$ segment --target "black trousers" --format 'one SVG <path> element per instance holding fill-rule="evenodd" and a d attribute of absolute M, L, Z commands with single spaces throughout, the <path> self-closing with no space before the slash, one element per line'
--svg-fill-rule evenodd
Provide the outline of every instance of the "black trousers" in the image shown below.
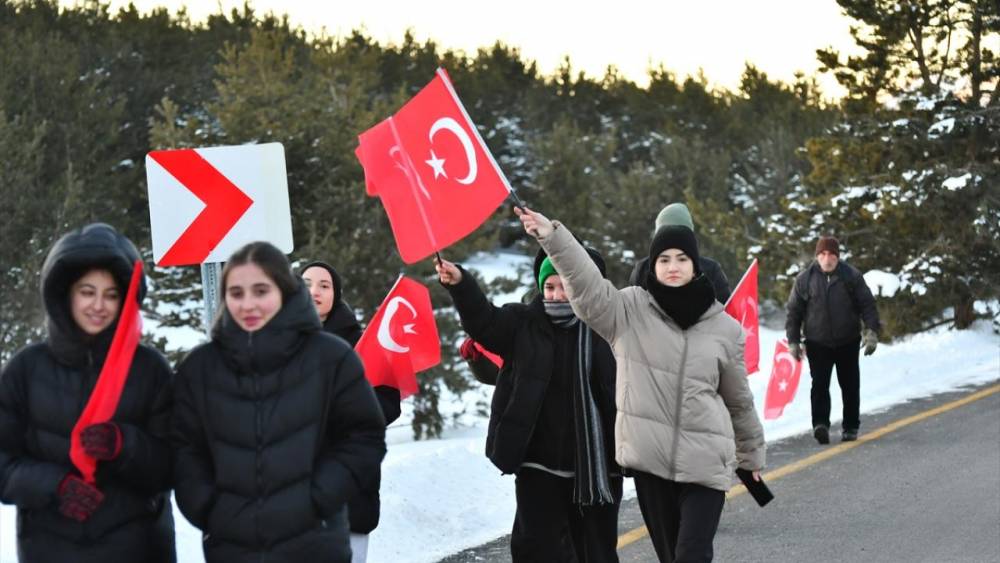
<path fill-rule="evenodd" d="M 830 347 L 808 341 L 805 346 L 812 380 L 811 395 L 812 427 L 819 425 L 830 426 L 830 416 L 831 404 L 829 387 L 833 368 L 836 367 L 837 379 L 841 390 L 843 406 L 843 429 L 849 431 L 858 431 L 860 424 L 859 416 L 860 400 L 859 338 L 839 347 Z"/>
<path fill-rule="evenodd" d="M 532 468 L 522 468 L 515 479 L 517 509 L 511 535 L 511 555 L 514 563 L 527 562 L 549 563 L 568 562 L 594 563 L 599 562 L 617 562 L 617 534 L 618 512 L 622 495 L 622 477 L 611 477 L 610 484 L 614 503 L 610 505 L 590 506 L 579 506 L 573 503 L 573 479 L 558 476 Z"/>
<path fill-rule="evenodd" d="M 670 481 L 642 471 L 634 471 L 634 479 L 638 500 L 643 518 L 659 561 L 669 563 L 710 562 L 714 557 L 713 542 L 718 526 L 725 500 L 725 492 L 695 484 Z"/>

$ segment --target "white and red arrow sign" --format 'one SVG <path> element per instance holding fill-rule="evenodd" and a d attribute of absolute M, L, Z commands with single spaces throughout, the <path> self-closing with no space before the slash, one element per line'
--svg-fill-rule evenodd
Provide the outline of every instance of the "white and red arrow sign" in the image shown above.
<path fill-rule="evenodd" d="M 293 245 L 284 151 L 280 142 L 270 144 L 153 151 L 146 156 L 146 164 L 154 261 L 159 266 L 173 266 L 225 261 L 238 248 L 252 241 L 268 241 L 286 253 L 293 251 Z"/>

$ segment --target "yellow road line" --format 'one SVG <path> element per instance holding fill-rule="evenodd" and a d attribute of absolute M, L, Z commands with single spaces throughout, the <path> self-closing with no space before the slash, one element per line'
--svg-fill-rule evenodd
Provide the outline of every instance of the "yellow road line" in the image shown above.
<path fill-rule="evenodd" d="M 773 481 L 794 473 L 832 457 L 879 438 L 907 426 L 965 405 L 986 397 L 1000 391 L 1000 383 L 969 395 L 965 397 L 899 420 L 860 436 L 857 441 L 849 442 L 843 442 L 800 460 L 763 474 L 764 480 Z M 646 536 L 648 532 L 646 526 L 642 526 L 619 535 L 617 548 L 620 549 Z M 733 487 L 726 495 L 727 500 L 737 497 L 747 492 L 745 487 L 741 484 Z"/>

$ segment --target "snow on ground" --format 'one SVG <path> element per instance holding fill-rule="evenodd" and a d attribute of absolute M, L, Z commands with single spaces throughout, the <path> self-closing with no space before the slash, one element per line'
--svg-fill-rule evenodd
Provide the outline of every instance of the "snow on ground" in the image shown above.
<path fill-rule="evenodd" d="M 487 420 L 479 419 L 464 427 L 447 430 L 441 439 L 413 442 L 407 423 L 393 425 L 388 434 L 389 451 L 383 463 L 382 521 L 370 538 L 369 562 L 430 562 L 509 533 L 514 511 L 513 476 L 504 476 L 483 456 Z M 880 344 L 873 356 L 861 358 L 862 413 L 872 413 L 905 401 L 970 385 L 1000 381 L 1000 339 L 988 322 L 980 321 L 971 330 L 955 331 L 942 327 L 889 344 Z M 806 364 L 794 401 L 787 406 L 779 420 L 764 421 L 765 435 L 770 442 L 811 430 L 808 368 Z M 776 341 L 784 334 L 761 326 L 761 372 L 748 376 L 759 414 L 763 421 L 763 400 Z M 202 562 L 200 532 L 192 527 L 175 508 L 178 558 L 181 563 Z M 514 277 L 526 258 L 501 254 L 495 259 L 479 256 L 464 263 L 488 279 L 498 275 Z M 0 506 L 0 563 L 15 563 L 16 556 L 13 506 Z M 842 408 L 835 382 L 832 386 L 832 412 L 836 420 Z M 626 496 L 635 496 L 631 480 L 626 480 Z M 496 300 L 498 304 L 521 297 L 512 295 Z M 863 415 L 861 432 L 867 430 Z"/>

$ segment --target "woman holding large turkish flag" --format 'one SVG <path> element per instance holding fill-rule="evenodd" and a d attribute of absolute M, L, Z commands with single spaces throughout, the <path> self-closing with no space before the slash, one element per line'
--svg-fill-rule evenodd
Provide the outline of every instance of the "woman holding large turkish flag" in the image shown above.
<path fill-rule="evenodd" d="M 48 329 L 47 339 L 21 349 L 0 371 L 0 500 L 18 506 L 18 559 L 23 562 L 79 561 L 135 561 L 168 562 L 175 561 L 174 526 L 169 494 L 171 455 L 169 435 L 171 371 L 161 353 L 137 341 L 140 333 L 138 303 L 146 295 L 139 254 L 132 242 L 108 225 L 97 223 L 67 233 L 53 245 L 42 268 L 42 294 Z"/>
<path fill-rule="evenodd" d="M 176 502 L 191 523 L 204 532 L 203 550 L 207 562 L 270 561 L 278 562 L 345 563 L 351 560 L 346 503 L 363 489 L 370 488 L 386 450 L 384 419 L 358 356 L 344 340 L 323 331 L 310 293 L 280 250 L 267 242 L 252 242 L 233 253 L 220 275 L 224 305 L 212 329 L 211 341 L 196 348 L 179 364 L 175 389 L 174 425 Z"/>
<path fill-rule="evenodd" d="M 633 474 L 641 512 L 660 561 L 712 561 L 713 542 L 728 488 L 732 486 L 736 467 L 752 473 L 757 482 L 765 459 L 764 435 L 747 382 L 744 361 L 744 339 L 740 323 L 725 313 L 721 304 L 716 301 L 712 284 L 699 268 L 697 240 L 692 230 L 684 226 L 664 226 L 655 233 L 649 247 L 650 270 L 646 286 L 618 289 L 595 268 L 585 252 L 566 227 L 528 209 L 514 209 L 527 232 L 537 238 L 563 280 L 574 313 L 611 344 L 617 360 L 615 448 L 617 462 Z"/>

